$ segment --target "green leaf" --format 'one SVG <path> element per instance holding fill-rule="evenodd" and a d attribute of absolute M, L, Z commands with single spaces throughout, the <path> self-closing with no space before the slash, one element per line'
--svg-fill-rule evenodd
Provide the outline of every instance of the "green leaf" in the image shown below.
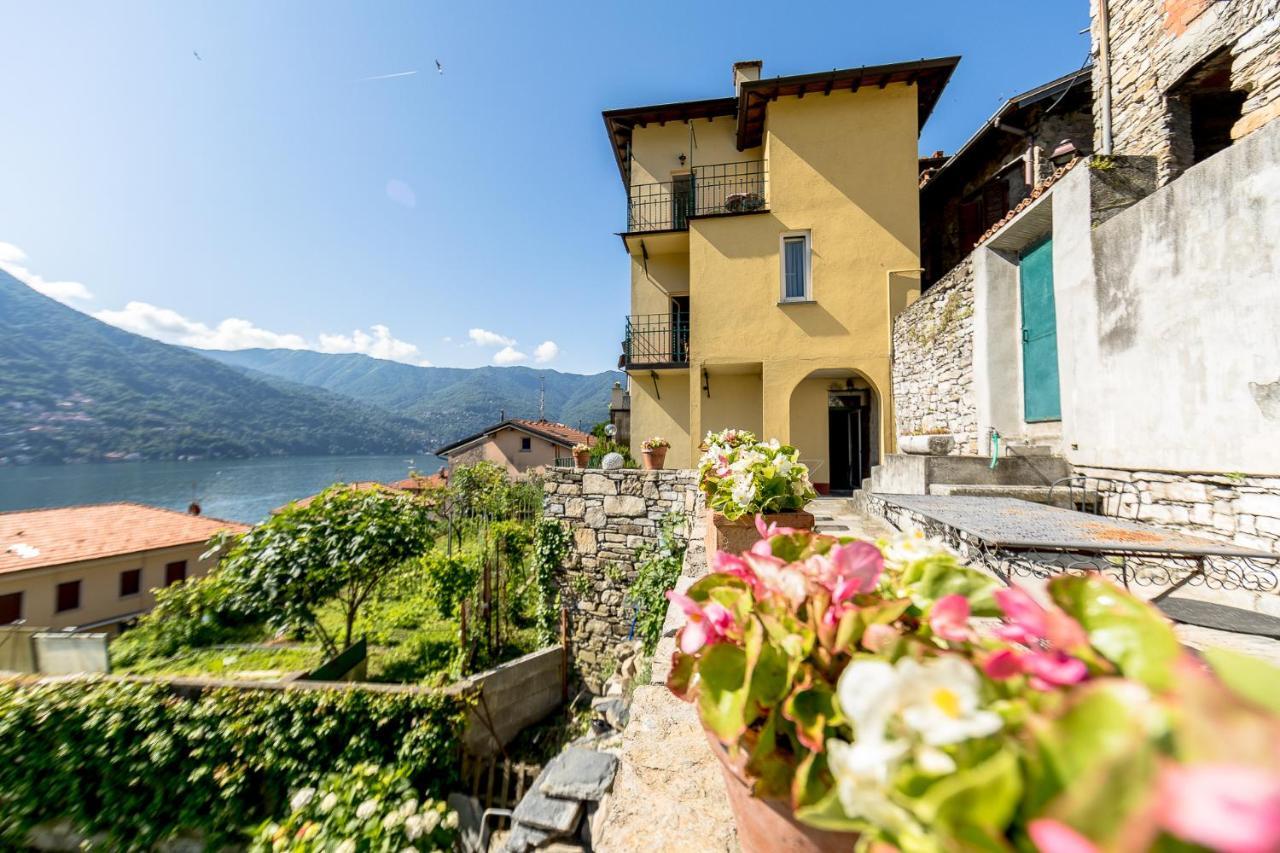
<path fill-rule="evenodd" d="M 783 706 L 783 713 L 786 718 L 795 724 L 798 739 L 807 748 L 815 752 L 823 752 L 825 740 L 824 736 L 826 725 L 837 713 L 834 692 L 831 687 L 822 680 L 800 685 L 787 699 Z"/>
<path fill-rule="evenodd" d="M 757 797 L 767 797 L 786 798 L 789 794 L 794 771 L 794 764 L 789 758 L 790 753 L 778 749 L 778 731 L 781 720 L 780 714 L 776 709 L 770 712 L 755 744 L 751 749 L 745 770 L 756 779 L 753 788 L 753 795 Z"/>
<path fill-rule="evenodd" d="M 919 798 L 916 812 L 926 824 L 945 828 L 953 833 L 964 827 L 971 827 L 999 836 L 1011 821 L 1018 805 L 1023 788 L 1017 757 L 1011 748 L 997 749 L 989 758 L 975 766 L 962 767 L 938 780 Z"/>
<path fill-rule="evenodd" d="M 1203 650 L 1202 655 L 1222 682 L 1240 697 L 1274 714 L 1280 715 L 1280 669 L 1266 662 L 1242 653 L 1220 648 L 1208 648 Z"/>
<path fill-rule="evenodd" d="M 749 690 L 747 679 L 747 656 L 743 649 L 726 643 L 718 643 L 704 649 L 699 664 L 698 704 L 702 721 L 723 743 L 734 743 L 746 729 L 745 713 Z"/>
<path fill-rule="evenodd" d="M 1155 690 L 1166 690 L 1173 684 L 1173 668 L 1182 651 L 1170 623 L 1151 606 L 1124 592 L 1108 581 L 1094 576 L 1062 576 L 1053 578 L 1047 587 L 1054 602 L 1083 626 L 1093 647 L 1116 666 L 1123 675 L 1143 683 Z"/>
<path fill-rule="evenodd" d="M 972 614 L 976 616 L 998 616 L 1002 612 L 995 602 L 994 593 L 999 587 L 998 582 L 989 575 L 959 564 L 955 558 L 949 555 L 936 555 L 910 563 L 903 571 L 901 581 L 904 588 L 917 604 L 930 604 L 947 595 L 955 594 L 964 596 L 969 601 Z"/>

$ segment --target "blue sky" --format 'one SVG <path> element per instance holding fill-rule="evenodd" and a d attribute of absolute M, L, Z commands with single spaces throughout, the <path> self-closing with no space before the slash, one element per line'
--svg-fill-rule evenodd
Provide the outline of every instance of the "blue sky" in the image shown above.
<path fill-rule="evenodd" d="M 1086 0 L 1021 2 L 639 3 L 210 2 L 35 3 L 0 0 L 5 33 L 0 70 L 6 121 L 0 136 L 0 265 L 80 309 L 159 339 L 208 346 L 279 345 L 354 351 L 445 366 L 520 363 L 593 373 L 614 366 L 628 300 L 628 265 L 616 232 L 625 224 L 624 196 L 599 117 L 601 109 L 729 95 L 732 61 L 763 58 L 766 76 L 954 54 L 964 57 L 920 139 L 920 151 L 955 150 L 1004 98 L 1080 66 L 1088 51 Z"/>

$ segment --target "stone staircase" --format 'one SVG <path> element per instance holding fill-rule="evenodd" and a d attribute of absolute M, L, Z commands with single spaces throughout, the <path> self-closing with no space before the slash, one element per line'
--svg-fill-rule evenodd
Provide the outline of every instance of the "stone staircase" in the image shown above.
<path fill-rule="evenodd" d="M 1071 475 L 1071 467 L 1063 458 L 1049 454 L 1047 447 L 1016 447 L 1007 455 L 1000 457 L 996 466 L 992 469 L 989 456 L 938 456 L 895 454 L 886 456 L 882 464 L 873 467 L 871 476 L 863 488 L 882 494 L 901 494 L 1010 497 L 1040 503 L 1050 503 L 1050 487 L 1055 481 Z M 1053 503 L 1066 507 L 1070 503 L 1066 490 L 1058 489 L 1053 496 Z"/>

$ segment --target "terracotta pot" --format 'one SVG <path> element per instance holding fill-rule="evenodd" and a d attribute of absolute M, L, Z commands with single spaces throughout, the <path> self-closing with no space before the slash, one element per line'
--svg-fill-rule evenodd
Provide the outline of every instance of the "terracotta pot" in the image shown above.
<path fill-rule="evenodd" d="M 646 470 L 658 470 L 663 469 L 668 448 L 664 447 L 649 449 L 642 449 L 642 456 L 643 468 Z"/>
<path fill-rule="evenodd" d="M 591 453 L 588 449 L 587 451 L 578 451 L 573 454 L 576 466 L 580 468 L 587 468 L 590 460 Z"/>
<path fill-rule="evenodd" d="M 859 837 L 857 833 L 834 832 L 810 827 L 796 820 L 788 802 L 780 799 L 754 797 L 751 792 L 751 784 L 738 766 L 731 761 L 726 750 L 712 734 L 706 733 L 710 748 L 720 764 L 729 801 L 736 820 L 738 844 L 743 853 L 845 853 L 852 851 Z"/>
<path fill-rule="evenodd" d="M 708 509 L 705 542 L 708 556 L 720 551 L 739 554 L 750 549 L 760 538 L 753 515 L 745 515 L 733 522 L 718 512 Z M 778 513 L 768 513 L 764 515 L 765 523 L 802 530 L 812 530 L 815 523 L 814 515 L 804 511 Z"/>

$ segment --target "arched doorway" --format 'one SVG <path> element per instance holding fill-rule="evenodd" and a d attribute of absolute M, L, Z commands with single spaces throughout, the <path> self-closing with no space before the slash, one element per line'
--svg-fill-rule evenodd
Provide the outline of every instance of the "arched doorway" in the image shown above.
<path fill-rule="evenodd" d="M 853 369 L 832 368 L 813 371 L 794 387 L 790 403 L 791 442 L 801 450 L 801 458 L 809 465 L 813 482 L 821 493 L 847 494 L 861 488 L 862 482 L 870 477 L 871 467 L 880 462 L 880 400 L 874 385 L 861 373 Z"/>

